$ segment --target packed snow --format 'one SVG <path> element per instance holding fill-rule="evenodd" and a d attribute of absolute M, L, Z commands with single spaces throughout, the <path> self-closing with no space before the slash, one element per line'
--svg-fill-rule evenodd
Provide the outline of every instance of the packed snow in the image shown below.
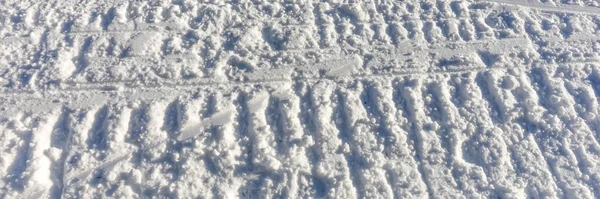
<path fill-rule="evenodd" d="M 600 198 L 600 0 L 360 0 L 286 1 L 239 0 L 229 1 L 163 0 L 159 1 L 93 0 L 62 0 L 50 1 L 0 0 L 0 198 L 410 198 Z"/>

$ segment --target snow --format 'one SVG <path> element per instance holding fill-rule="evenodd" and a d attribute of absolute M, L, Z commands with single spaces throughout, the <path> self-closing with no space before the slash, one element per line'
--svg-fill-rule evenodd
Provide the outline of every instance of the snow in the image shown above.
<path fill-rule="evenodd" d="M 406 198 L 600 198 L 600 3 L 592 0 L 565 1 L 509 0 L 305 1 L 277 2 L 255 1 L 50 1 L 0 1 L 0 198 Z"/>

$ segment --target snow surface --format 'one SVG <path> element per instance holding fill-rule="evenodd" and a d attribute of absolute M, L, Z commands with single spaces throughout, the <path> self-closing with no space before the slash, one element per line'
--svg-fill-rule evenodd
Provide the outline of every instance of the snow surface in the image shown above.
<path fill-rule="evenodd" d="M 225 1 L 167 0 L 155 1 L 95 0 L 64 0 L 48 1 L 0 0 L 0 198 L 383 198 L 600 198 L 600 0 L 392 0 L 350 1 L 340 0 L 275 2 L 247 0 Z"/>

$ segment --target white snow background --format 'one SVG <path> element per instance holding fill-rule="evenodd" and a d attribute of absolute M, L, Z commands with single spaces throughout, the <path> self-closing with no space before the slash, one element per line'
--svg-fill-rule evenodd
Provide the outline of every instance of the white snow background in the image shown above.
<path fill-rule="evenodd" d="M 360 0 L 287 1 L 237 0 L 228 1 L 168 0 L 138 1 L 116 0 L 57 0 L 53 1 L 3 0 L 0 4 L 0 198 L 410 198 L 600 198 L 600 0 Z"/>

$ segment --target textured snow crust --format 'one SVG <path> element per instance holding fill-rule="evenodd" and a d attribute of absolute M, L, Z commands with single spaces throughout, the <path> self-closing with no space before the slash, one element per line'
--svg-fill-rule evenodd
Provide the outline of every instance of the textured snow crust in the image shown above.
<path fill-rule="evenodd" d="M 0 1 L 0 198 L 382 198 L 600 198 L 600 2 L 595 0 L 483 0 L 267 1 L 198 1 L 186 0 L 140 1 L 110 0 L 81 1 L 67 0 L 45 1 Z"/>

